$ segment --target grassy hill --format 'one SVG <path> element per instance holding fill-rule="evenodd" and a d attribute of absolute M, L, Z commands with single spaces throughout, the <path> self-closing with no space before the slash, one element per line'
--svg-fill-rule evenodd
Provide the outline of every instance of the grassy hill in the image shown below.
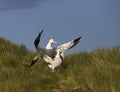
<path fill-rule="evenodd" d="M 62 66 L 55 70 L 54 74 L 51 71 L 47 66 L 47 65 L 43 60 L 39 60 L 33 67 L 29 68 L 28 66 L 24 66 L 31 63 L 31 61 L 35 55 L 36 54 L 31 51 L 30 51 L 23 45 L 18 45 L 11 42 L 2 38 L 0 38 L 0 92 L 120 92 L 120 48 L 117 47 L 113 48 L 106 48 L 98 49 L 94 51 L 90 52 L 81 52 L 73 54 L 68 55 L 66 56 Z"/>

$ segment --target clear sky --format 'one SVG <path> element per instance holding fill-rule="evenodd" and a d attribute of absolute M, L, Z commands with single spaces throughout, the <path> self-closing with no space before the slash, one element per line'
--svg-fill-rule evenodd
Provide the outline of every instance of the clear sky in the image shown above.
<path fill-rule="evenodd" d="M 57 42 L 54 46 L 60 45 L 65 42 L 69 41 L 80 36 L 82 36 L 82 38 L 80 42 L 77 46 L 72 49 L 68 51 L 68 53 L 81 51 L 85 50 L 86 51 L 90 51 L 99 48 L 103 47 L 107 47 L 120 46 L 120 0 L 0 0 L 0 37 L 3 37 L 15 43 L 21 44 L 25 44 L 29 49 L 35 51 L 35 49 L 33 43 L 35 38 L 39 32 L 44 28 L 44 32 L 42 36 L 40 46 L 44 48 L 50 38 L 54 38 Z"/>

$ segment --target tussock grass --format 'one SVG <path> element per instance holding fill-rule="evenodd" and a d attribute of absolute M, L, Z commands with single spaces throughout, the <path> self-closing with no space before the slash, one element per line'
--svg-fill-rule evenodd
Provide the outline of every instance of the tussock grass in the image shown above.
<path fill-rule="evenodd" d="M 98 49 L 91 52 L 82 52 L 71 54 L 66 56 L 63 62 L 62 66 L 60 66 L 53 74 L 49 68 L 48 68 L 46 63 L 42 60 L 41 59 L 32 67 L 26 66 L 31 63 L 31 61 L 35 55 L 36 54 L 31 51 L 27 50 L 27 48 L 23 45 L 18 45 L 11 42 L 2 38 L 0 38 L 0 92 L 120 92 L 120 49 L 119 47 L 107 48 Z"/>

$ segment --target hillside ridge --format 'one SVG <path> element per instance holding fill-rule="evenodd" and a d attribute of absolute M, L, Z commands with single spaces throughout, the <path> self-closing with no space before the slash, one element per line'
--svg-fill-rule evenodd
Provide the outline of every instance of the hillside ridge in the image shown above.
<path fill-rule="evenodd" d="M 89 52 L 80 51 L 80 52 L 67 55 L 66 56 L 64 61 L 63 62 L 62 66 L 61 66 L 55 70 L 55 73 L 52 73 L 50 69 L 48 68 L 46 63 L 42 60 L 41 59 L 34 65 L 30 68 L 23 65 L 29 65 L 35 54 L 34 52 L 28 50 L 25 45 L 21 45 L 15 44 L 3 38 L 0 38 L 0 92 L 7 92 L 11 91 L 12 92 L 119 92 L 120 90 L 120 49 L 119 47 L 107 48 L 96 49 L 96 50 Z"/>

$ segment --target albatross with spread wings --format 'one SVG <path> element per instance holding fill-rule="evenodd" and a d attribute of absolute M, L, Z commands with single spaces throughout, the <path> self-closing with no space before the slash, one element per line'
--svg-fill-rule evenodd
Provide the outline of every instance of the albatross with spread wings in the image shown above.
<path fill-rule="evenodd" d="M 35 56 L 30 65 L 31 67 L 34 63 L 35 65 L 36 60 L 37 62 L 39 58 L 45 59 L 43 60 L 46 62 L 51 63 L 51 65 L 47 65 L 52 69 L 53 72 L 55 67 L 54 68 L 51 66 L 54 66 L 55 62 L 59 62 L 55 59 L 57 58 L 58 60 L 58 56 L 60 58 L 59 61 L 62 62 L 64 58 L 64 52 L 72 48 L 79 43 L 79 42 L 81 38 L 82 37 L 79 37 L 75 39 L 65 43 L 55 48 L 52 48 L 52 44 L 56 43 L 57 42 L 53 40 L 55 39 L 50 39 L 47 45 L 46 44 L 46 48 L 42 48 L 38 46 L 40 41 L 41 35 L 43 33 L 43 29 L 38 35 L 35 40 L 34 43 L 35 47 L 39 54 Z M 53 63 L 54 61 L 54 65 Z M 59 66 L 58 64 L 57 66 Z"/>

